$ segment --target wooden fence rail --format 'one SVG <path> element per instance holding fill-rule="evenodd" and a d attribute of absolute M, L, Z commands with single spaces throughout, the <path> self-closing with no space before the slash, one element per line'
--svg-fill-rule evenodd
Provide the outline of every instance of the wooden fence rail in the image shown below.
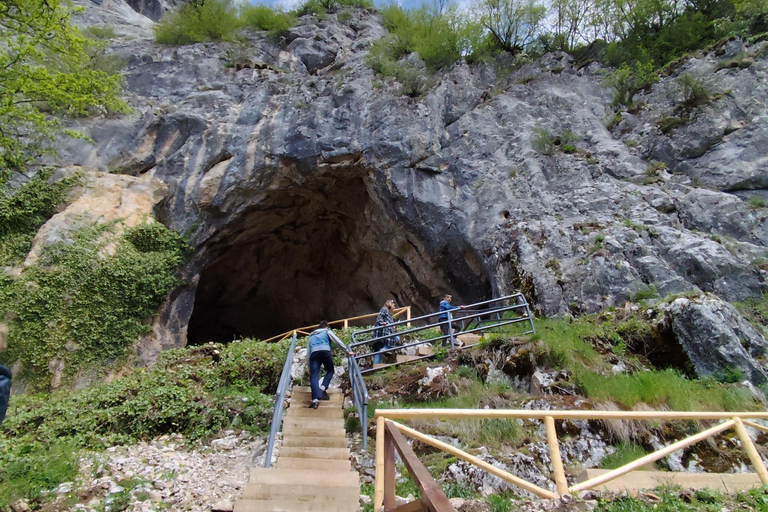
<path fill-rule="evenodd" d="M 402 434 L 449 453 L 486 471 L 509 483 L 543 498 L 553 499 L 566 494 L 595 488 L 652 462 L 662 459 L 672 453 L 730 429 L 735 429 L 745 451 L 762 483 L 768 486 L 768 471 L 747 431 L 746 425 L 768 433 L 768 427 L 748 420 L 768 420 L 768 412 L 708 412 L 567 410 L 555 411 L 454 409 L 378 409 L 375 413 L 377 424 L 376 479 L 375 485 L 374 510 L 387 512 L 404 509 L 394 507 L 394 455 L 389 439 L 397 439 L 394 444 L 405 461 L 406 457 L 401 449 L 398 436 Z M 567 481 L 560 452 L 555 421 L 564 419 L 595 420 L 695 420 L 701 421 L 726 420 L 703 431 L 680 440 L 616 469 L 569 487 Z M 496 467 L 468 453 L 392 420 L 395 419 L 519 419 L 540 420 L 544 423 L 550 455 L 556 492 L 543 488 Z M 430 508 L 423 497 L 428 486 L 431 497 L 435 495 L 434 487 L 419 474 L 418 478 L 410 468 L 415 465 L 410 459 L 406 466 L 422 492 L 422 507 L 408 510 L 428 510 L 436 512 L 454 509 Z"/>
<path fill-rule="evenodd" d="M 313 330 L 319 327 L 319 323 L 308 326 L 301 327 L 275 336 L 262 341 L 269 342 L 279 342 L 296 334 L 305 336 L 310 334 Z M 337 320 L 329 321 L 329 327 L 341 328 L 345 329 L 349 327 L 350 323 L 359 322 L 365 320 L 375 319 L 379 312 Z M 399 308 L 395 308 L 393 312 L 393 319 L 405 314 L 407 320 L 411 320 L 411 305 Z"/>

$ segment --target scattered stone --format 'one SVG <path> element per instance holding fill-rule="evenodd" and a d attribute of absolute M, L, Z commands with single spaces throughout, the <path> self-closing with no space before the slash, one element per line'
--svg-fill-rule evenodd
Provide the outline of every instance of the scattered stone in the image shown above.
<path fill-rule="evenodd" d="M 234 508 L 233 502 L 229 500 L 220 500 L 214 504 L 211 508 L 211 512 L 232 512 Z"/>

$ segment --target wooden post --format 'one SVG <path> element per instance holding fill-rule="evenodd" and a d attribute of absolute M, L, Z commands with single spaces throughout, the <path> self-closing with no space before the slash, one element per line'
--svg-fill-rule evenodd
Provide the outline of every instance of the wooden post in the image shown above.
<path fill-rule="evenodd" d="M 346 329 L 348 328 L 348 321 L 346 318 L 343 323 L 343 328 Z"/>
<path fill-rule="evenodd" d="M 561 456 L 559 446 L 554 419 L 551 415 L 544 418 L 545 427 L 554 476 L 558 494 L 561 496 L 568 493 L 568 487 Z"/>
<path fill-rule="evenodd" d="M 407 306 L 406 310 L 406 314 L 407 326 L 409 328 L 411 328 L 411 322 L 410 324 L 411 316 L 411 306 Z"/>
<path fill-rule="evenodd" d="M 380 512 L 383 506 L 384 500 L 384 466 L 385 456 L 384 431 L 385 419 L 382 415 L 377 418 L 376 439 L 376 467 L 375 482 L 374 505 L 374 512 Z"/>
<path fill-rule="evenodd" d="M 396 447 L 413 481 L 415 482 L 421 493 L 421 501 L 424 506 L 424 510 L 431 512 L 456 512 L 455 508 L 451 505 L 448 499 L 442 490 L 426 468 L 420 461 L 399 430 L 397 424 L 393 422 L 387 421 L 385 427 L 387 430 L 387 436 L 392 440 L 394 447 Z"/>
<path fill-rule="evenodd" d="M 744 448 L 752 463 L 763 485 L 768 485 L 768 471 L 760 455 L 757 451 L 741 419 L 736 416 L 733 420 L 735 423 L 735 428 Z"/>
<path fill-rule="evenodd" d="M 380 434 L 377 430 L 377 436 L 382 435 L 384 438 L 384 463 L 383 467 L 384 493 L 383 504 L 385 512 L 397 508 L 396 497 L 396 478 L 395 455 L 395 446 L 386 426 Z"/>

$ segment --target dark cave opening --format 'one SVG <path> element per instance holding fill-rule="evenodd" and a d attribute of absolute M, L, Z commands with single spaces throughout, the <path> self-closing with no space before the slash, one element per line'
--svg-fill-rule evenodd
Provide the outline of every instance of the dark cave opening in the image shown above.
<path fill-rule="evenodd" d="M 315 324 L 322 319 L 332 320 L 377 312 L 386 299 L 394 298 L 399 305 L 412 305 L 414 316 L 437 310 L 440 294 L 451 292 L 458 298 L 470 301 L 485 298 L 491 290 L 485 270 L 458 273 L 441 265 L 441 254 L 452 251 L 428 249 L 432 243 L 393 220 L 388 206 L 374 193 L 365 173 L 358 170 L 341 176 L 315 176 L 311 182 L 269 192 L 258 204 L 229 220 L 208 243 L 207 250 L 212 256 L 201 272 L 188 329 L 188 344 L 194 345 L 210 341 L 228 342 L 241 337 L 267 338 L 298 327 Z"/>

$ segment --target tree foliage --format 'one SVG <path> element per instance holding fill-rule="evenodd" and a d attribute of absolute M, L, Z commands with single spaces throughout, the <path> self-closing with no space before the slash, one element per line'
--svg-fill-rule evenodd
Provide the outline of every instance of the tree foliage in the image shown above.
<path fill-rule="evenodd" d="M 489 31 L 499 48 L 512 53 L 520 52 L 536 38 L 546 15 L 546 8 L 535 0 L 482 0 L 479 4 L 482 25 Z"/>
<path fill-rule="evenodd" d="M 94 68 L 88 53 L 89 42 L 70 22 L 71 6 L 64 0 L 3 0 L 0 4 L 0 84 L 0 186 L 7 180 L 12 171 L 24 171 L 30 161 L 46 152 L 48 143 L 60 130 L 60 116 L 78 116 L 126 110 L 126 104 L 119 98 L 120 77 Z"/>

